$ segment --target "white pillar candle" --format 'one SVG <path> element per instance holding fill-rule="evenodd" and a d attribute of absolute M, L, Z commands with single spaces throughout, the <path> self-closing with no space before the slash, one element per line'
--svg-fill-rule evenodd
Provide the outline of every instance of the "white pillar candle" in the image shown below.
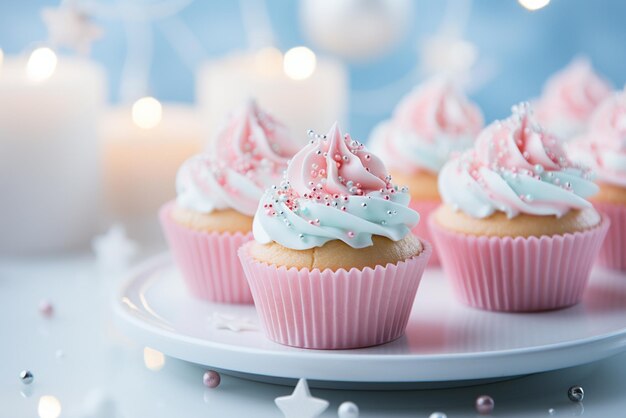
<path fill-rule="evenodd" d="M 66 57 L 58 57 L 49 48 L 38 48 L 28 57 L 5 57 L 0 62 L 0 193 L 2 204 L 0 212 L 0 252 L 18 253 L 72 248 L 88 242 L 98 228 L 101 191 L 97 125 L 105 94 L 105 78 L 101 68 L 88 60 Z"/>
<path fill-rule="evenodd" d="M 288 51 L 284 56 L 276 49 L 270 48 L 248 53 L 240 52 L 207 63 L 200 68 L 197 79 L 197 99 L 203 115 L 213 129 L 209 134 L 214 134 L 228 112 L 250 97 L 256 99 L 259 105 L 287 125 L 294 135 L 305 138 L 307 129 L 325 133 L 336 119 L 344 123 L 347 113 L 348 91 L 348 77 L 345 67 L 337 61 L 326 58 L 318 58 L 308 48 L 298 47 Z"/>
<path fill-rule="evenodd" d="M 102 128 L 103 154 L 105 175 L 105 194 L 110 215 L 117 220 L 136 223 L 145 221 L 154 228 L 159 207 L 175 197 L 175 179 L 178 168 L 186 159 L 202 150 L 204 143 L 203 126 L 195 109 L 189 106 L 174 104 L 161 104 L 153 98 L 143 98 L 131 105 L 115 107 L 105 112 Z M 147 227 L 145 222 L 140 228 Z"/>

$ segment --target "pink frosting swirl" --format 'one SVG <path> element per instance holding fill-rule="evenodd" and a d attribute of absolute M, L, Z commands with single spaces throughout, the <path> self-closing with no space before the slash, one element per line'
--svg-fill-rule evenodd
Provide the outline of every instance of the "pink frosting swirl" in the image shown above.
<path fill-rule="evenodd" d="M 440 135 L 451 137 L 475 136 L 483 126 L 483 118 L 480 109 L 466 98 L 451 80 L 437 77 L 429 80 L 421 85 L 399 103 L 394 113 L 394 123 L 403 130 L 414 132 L 420 137 L 435 143 Z"/>
<path fill-rule="evenodd" d="M 535 104 L 535 110 L 537 118 L 542 125 L 551 130 L 564 139 L 568 139 L 583 132 L 592 113 L 601 102 L 611 94 L 611 85 L 595 73 L 589 61 L 583 58 L 577 58 L 564 69 L 552 76 L 545 84 L 541 98 Z"/>
<path fill-rule="evenodd" d="M 261 110 L 254 101 L 250 101 L 230 115 L 206 154 L 194 157 L 183 164 L 177 176 L 177 201 L 180 206 L 200 212 L 208 212 L 230 208 L 247 215 L 253 216 L 264 189 L 279 181 L 287 165 L 289 158 L 299 149 L 298 145 L 289 135 L 286 128 L 272 117 Z"/>
<path fill-rule="evenodd" d="M 470 147 L 483 125 L 483 119 L 480 109 L 466 98 L 448 78 L 435 77 L 417 87 L 398 104 L 391 120 L 383 123 L 375 130 L 372 139 L 375 152 L 379 153 L 387 165 L 393 169 L 410 173 L 422 170 L 426 170 L 436 173 L 453 153 L 462 151 Z"/>
<path fill-rule="evenodd" d="M 419 214 L 408 207 L 410 196 L 406 188 L 399 188 L 391 183 L 391 179 L 381 160 L 367 150 L 364 145 L 347 135 L 342 136 L 336 123 L 326 136 L 314 135 L 311 131 L 312 140 L 292 158 L 282 183 L 268 189 L 262 199 L 254 219 L 253 228 L 255 239 L 263 244 L 273 241 L 292 249 L 305 249 L 323 245 L 330 240 L 340 240 L 355 248 L 362 248 L 373 244 L 372 235 L 384 236 L 396 241 L 406 236 L 419 220 Z"/>
<path fill-rule="evenodd" d="M 356 141 L 352 141 L 347 133 L 343 139 L 338 127 L 335 123 L 324 141 L 312 141 L 294 157 L 288 168 L 287 176 L 294 191 L 302 195 L 309 193 L 319 182 L 329 194 L 340 194 L 363 195 L 386 187 L 389 180 L 385 180 L 388 174 L 384 165 L 378 157 L 372 154 Z"/>
<path fill-rule="evenodd" d="M 572 155 L 576 158 L 589 165 L 594 169 L 599 179 L 626 188 L 626 91 L 620 91 L 605 100 L 597 109 L 591 118 L 588 133 L 572 145 Z"/>
<path fill-rule="evenodd" d="M 231 113 L 223 126 L 218 133 L 215 141 L 211 144 L 213 152 L 220 158 L 230 163 L 243 164 L 241 168 L 246 169 L 245 165 L 255 166 L 261 164 L 271 164 L 281 171 L 286 167 L 289 158 L 299 150 L 301 145 L 291 137 L 286 127 L 260 108 L 254 100 L 249 100 L 242 106 Z"/>
<path fill-rule="evenodd" d="M 526 104 L 513 107 L 513 117 L 502 122 L 498 121 L 486 128 L 478 137 L 474 148 L 475 152 L 475 164 L 508 169 L 514 171 L 533 171 L 537 165 L 541 165 L 545 170 L 558 170 L 572 165 L 567 158 L 566 154 L 557 137 L 541 129 L 533 119 Z"/>
<path fill-rule="evenodd" d="M 472 216 L 480 218 L 486 217 L 497 211 L 505 212 L 510 218 L 524 212 L 533 215 L 563 215 L 572 209 L 580 209 L 592 206 L 585 198 L 597 192 L 597 187 L 589 179 L 589 171 L 584 167 L 574 164 L 567 156 L 560 142 L 556 137 L 542 129 L 535 121 L 527 104 L 513 107 L 513 116 L 503 121 L 496 121 L 483 130 L 479 136 L 473 149 L 446 164 L 439 178 L 439 188 L 444 202 L 462 210 Z"/>

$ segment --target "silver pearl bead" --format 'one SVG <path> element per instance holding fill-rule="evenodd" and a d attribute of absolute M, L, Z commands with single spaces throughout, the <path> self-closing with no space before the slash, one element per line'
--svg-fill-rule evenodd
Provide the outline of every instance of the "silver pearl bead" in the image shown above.
<path fill-rule="evenodd" d="M 582 402 L 584 398 L 584 391 L 582 387 L 580 386 L 573 386 L 568 389 L 568 398 L 573 402 Z"/>
<path fill-rule="evenodd" d="M 357 405 L 352 402 L 344 402 L 339 406 L 338 411 L 338 417 L 341 418 L 358 418 L 359 416 L 359 409 Z"/>
<path fill-rule="evenodd" d="M 30 384 L 34 381 L 34 376 L 31 371 L 27 370 L 22 370 L 19 375 L 20 381 L 24 384 Z"/>
<path fill-rule="evenodd" d="M 494 400 L 490 396 L 482 395 L 477 398 L 475 404 L 476 411 L 480 414 L 490 414 L 494 411 L 495 404 Z"/>
<path fill-rule="evenodd" d="M 434 412 L 429 415 L 429 418 L 447 418 L 447 415 L 445 413 L 441 412 Z"/>

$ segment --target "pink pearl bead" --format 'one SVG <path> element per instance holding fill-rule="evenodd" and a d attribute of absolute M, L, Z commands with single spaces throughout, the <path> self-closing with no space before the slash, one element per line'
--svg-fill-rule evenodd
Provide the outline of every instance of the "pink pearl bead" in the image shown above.
<path fill-rule="evenodd" d="M 495 404 L 494 400 L 490 396 L 482 395 L 476 399 L 475 407 L 477 412 L 485 415 L 490 414 L 494 411 Z"/>
<path fill-rule="evenodd" d="M 215 388 L 220 385 L 221 379 L 220 374 L 217 372 L 213 370 L 209 370 L 204 373 L 203 378 L 203 383 L 206 387 L 211 388 Z"/>
<path fill-rule="evenodd" d="M 52 317 L 54 313 L 54 308 L 52 304 L 48 301 L 44 300 L 40 302 L 39 309 L 40 314 L 45 317 L 48 318 Z"/>

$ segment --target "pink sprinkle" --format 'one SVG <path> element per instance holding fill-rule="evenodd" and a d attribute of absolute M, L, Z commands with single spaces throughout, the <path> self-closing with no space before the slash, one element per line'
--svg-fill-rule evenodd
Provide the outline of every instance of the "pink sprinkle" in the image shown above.
<path fill-rule="evenodd" d="M 353 231 L 348 231 L 347 234 L 349 238 L 354 238 L 355 234 Z"/>
<path fill-rule="evenodd" d="M 44 300 L 40 302 L 39 309 L 40 314 L 45 317 L 48 318 L 52 317 L 54 313 L 54 308 L 50 301 Z"/>

